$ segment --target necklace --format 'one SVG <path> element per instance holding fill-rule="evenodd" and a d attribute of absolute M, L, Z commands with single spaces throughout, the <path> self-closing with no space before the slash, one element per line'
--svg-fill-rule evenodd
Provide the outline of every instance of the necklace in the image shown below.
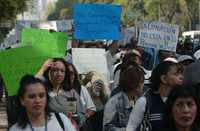
<path fill-rule="evenodd" d="M 29 123 L 31 130 L 31 131 L 35 131 L 33 127 L 32 126 L 31 122 L 29 122 Z M 47 131 L 47 120 L 45 118 L 45 131 Z"/>

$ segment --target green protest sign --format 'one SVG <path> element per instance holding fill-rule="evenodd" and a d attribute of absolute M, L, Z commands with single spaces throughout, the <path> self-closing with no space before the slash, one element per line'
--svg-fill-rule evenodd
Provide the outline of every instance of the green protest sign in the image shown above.
<path fill-rule="evenodd" d="M 24 28 L 22 32 L 22 46 L 31 44 L 32 46 L 36 47 L 43 52 L 49 53 L 50 52 L 59 52 L 60 55 L 61 53 L 63 58 L 65 55 L 66 48 L 68 37 L 66 33 L 60 32 L 51 32 L 48 30 L 38 29 L 28 28 Z"/>
<path fill-rule="evenodd" d="M 30 46 L 25 46 L 23 47 L 15 48 L 3 51 L 0 52 L 0 61 L 1 59 L 0 66 L 0 73 L 2 74 L 4 81 L 5 82 L 7 91 L 9 96 L 15 95 L 17 92 L 19 86 L 19 82 L 22 76 L 23 76 L 26 74 L 32 74 L 34 75 L 39 69 L 43 63 L 46 59 L 52 56 L 59 56 L 59 54 L 58 53 L 54 54 L 48 54 L 37 49 L 37 48 Z"/>

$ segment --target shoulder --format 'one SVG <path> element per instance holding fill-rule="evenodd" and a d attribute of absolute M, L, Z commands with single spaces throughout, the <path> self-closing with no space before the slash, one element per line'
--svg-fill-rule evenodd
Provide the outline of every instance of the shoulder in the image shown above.
<path fill-rule="evenodd" d="M 147 100 L 146 96 L 142 96 L 140 97 L 136 100 L 136 104 L 134 105 L 139 105 L 143 106 L 146 105 L 147 101 Z"/>
<path fill-rule="evenodd" d="M 115 104 L 119 103 L 119 101 L 123 99 L 123 92 L 121 91 L 119 92 L 110 98 L 107 103 L 108 103 L 112 104 L 110 103 Z"/>
<path fill-rule="evenodd" d="M 90 97 L 89 93 L 86 87 L 85 86 L 81 86 L 81 96 L 86 97 L 86 98 Z"/>
<path fill-rule="evenodd" d="M 15 124 L 14 125 L 10 127 L 9 131 L 16 131 L 20 130 L 21 131 L 22 130 L 21 127 L 19 127 L 17 123 Z"/>
<path fill-rule="evenodd" d="M 119 92 L 110 98 L 110 100 L 113 100 L 118 99 L 123 96 L 123 94 L 121 90 L 120 92 Z"/>
<path fill-rule="evenodd" d="M 67 117 L 67 116 L 62 113 L 59 113 L 60 118 L 61 116 L 61 120 L 62 120 L 66 130 L 69 131 L 75 131 L 74 125 L 73 127 L 71 120 Z"/>
<path fill-rule="evenodd" d="M 82 85 L 81 87 L 81 91 L 85 92 L 86 90 L 87 92 L 87 88 L 86 87 Z"/>
<path fill-rule="evenodd" d="M 62 113 L 58 113 L 62 120 L 70 122 L 70 120 L 67 116 Z"/>
<path fill-rule="evenodd" d="M 62 113 L 58 113 L 59 116 L 57 117 L 56 118 L 56 114 L 55 113 L 51 113 L 50 121 L 48 123 L 48 128 L 49 126 L 51 130 L 60 130 L 58 129 L 62 130 L 61 122 L 62 124 L 63 122 L 64 128 L 65 130 L 68 131 L 75 131 L 75 130 L 69 118 Z M 61 117 L 60 118 L 61 121 L 59 123 L 59 118 L 58 117 Z"/>

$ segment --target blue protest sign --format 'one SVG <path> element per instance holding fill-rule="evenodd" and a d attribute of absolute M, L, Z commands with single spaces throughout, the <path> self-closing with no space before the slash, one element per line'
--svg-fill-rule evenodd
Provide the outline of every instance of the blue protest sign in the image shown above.
<path fill-rule="evenodd" d="M 100 4 L 76 4 L 74 9 L 74 14 L 75 32 L 74 36 L 76 39 L 87 40 L 103 39 L 112 40 L 119 40 L 121 36 L 120 29 L 120 24 L 121 10 L 122 10 L 120 6 L 116 5 Z"/>

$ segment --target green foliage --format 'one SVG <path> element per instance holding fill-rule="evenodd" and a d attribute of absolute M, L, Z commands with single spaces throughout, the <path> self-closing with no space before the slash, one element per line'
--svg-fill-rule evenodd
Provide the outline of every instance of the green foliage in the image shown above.
<path fill-rule="evenodd" d="M 0 22 L 2 22 L 8 20 L 12 20 L 16 18 L 16 15 L 22 12 L 26 9 L 26 2 L 29 0 L 1 0 L 0 3 L 0 10 L 1 8 L 0 15 Z"/>
<path fill-rule="evenodd" d="M 58 0 L 55 11 L 48 17 L 49 20 L 62 19 L 71 19 L 73 15 L 73 5 L 78 2 L 81 3 L 99 3 L 116 4 L 120 4 L 122 7 L 122 22 L 127 25 L 134 25 L 142 21 L 159 21 L 168 23 L 177 24 L 184 27 L 188 27 L 188 23 L 192 23 L 193 21 L 198 20 L 198 4 L 199 0 L 69 0 Z"/>
<path fill-rule="evenodd" d="M 73 8 L 74 4 L 78 2 L 78 0 L 59 0 L 56 2 L 55 9 L 48 17 L 48 20 L 53 20 L 68 19 L 72 19 L 73 13 Z"/>

